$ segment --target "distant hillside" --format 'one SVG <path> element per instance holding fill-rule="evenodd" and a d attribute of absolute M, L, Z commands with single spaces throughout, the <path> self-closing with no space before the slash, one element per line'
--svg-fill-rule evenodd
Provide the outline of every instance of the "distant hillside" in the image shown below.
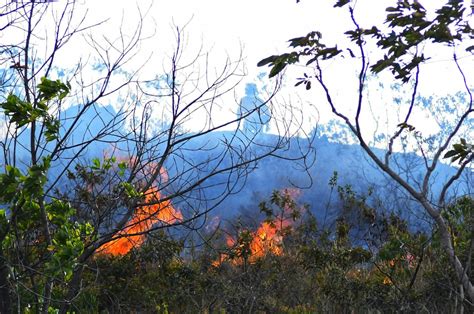
<path fill-rule="evenodd" d="M 326 214 L 325 210 L 329 201 L 335 205 L 338 201 L 337 190 L 330 196 L 329 179 L 337 172 L 339 185 L 351 185 L 355 192 L 366 195 L 371 187 L 373 191 L 370 199 L 374 202 L 381 201 L 384 209 L 398 213 L 409 220 L 414 215 L 424 215 L 413 201 L 390 179 L 385 176 L 368 158 L 359 146 L 331 143 L 324 137 L 315 140 L 313 144 L 316 159 L 313 165 L 307 171 L 302 171 L 301 166 L 282 159 L 272 158 L 266 158 L 259 162 L 255 170 L 246 178 L 238 192 L 226 198 L 213 214 L 228 218 L 233 216 L 248 213 L 255 215 L 259 203 L 264 200 L 268 200 L 273 190 L 294 187 L 300 188 L 299 202 L 308 204 L 315 215 L 320 218 Z M 413 154 L 394 154 L 394 158 L 401 169 L 407 169 L 411 172 L 409 181 L 414 182 L 420 182 L 424 168 L 423 159 Z M 457 169 L 441 164 L 434 176 L 431 184 L 433 191 L 433 196 L 436 197 L 446 179 L 455 173 Z M 200 140 L 215 143 L 219 143 L 218 139 L 229 134 L 225 132 L 217 132 L 208 135 Z M 463 178 L 454 189 L 459 195 L 469 193 L 469 184 Z M 258 142 L 270 144 L 277 139 L 272 135 L 259 135 Z M 223 178 L 216 177 L 207 182 L 208 186 L 216 185 L 215 195 L 218 193 L 219 184 Z M 189 153 L 190 158 L 203 159 L 207 156 L 206 152 L 195 151 Z M 286 154 L 296 156 L 300 149 L 304 151 L 306 147 L 299 147 L 294 143 L 293 150 Z M 336 213 L 328 213 L 329 217 L 335 217 Z M 473 176 L 471 171 L 469 182 L 472 182 Z M 378 154 L 383 154 L 383 150 L 377 150 Z M 212 190 L 208 195 L 213 195 Z"/>
<path fill-rule="evenodd" d="M 308 204 L 318 218 L 326 215 L 325 210 L 329 201 L 336 203 L 338 199 L 336 191 L 330 196 L 329 179 L 337 172 L 339 185 L 350 184 L 357 193 L 367 194 L 370 187 L 374 188 L 373 201 L 381 200 L 386 209 L 396 211 L 407 218 L 414 214 L 420 214 L 415 205 L 391 180 L 386 178 L 368 159 L 358 145 L 347 145 L 329 142 L 326 137 L 320 137 L 312 143 L 316 161 L 307 169 L 303 169 L 302 165 L 278 158 L 266 158 L 258 162 L 255 169 L 245 179 L 235 174 L 230 180 L 237 182 L 232 194 L 216 207 L 212 214 L 227 218 L 246 213 L 255 213 L 260 202 L 268 199 L 273 190 L 279 190 L 290 187 L 301 188 L 299 201 Z M 65 122 L 62 129 L 62 137 L 66 128 L 75 123 L 75 129 L 67 145 L 74 145 L 94 138 L 98 131 L 114 119 L 115 114 L 110 107 L 95 106 L 88 111 L 79 122 L 69 119 L 77 114 L 78 107 L 70 108 L 61 114 Z M 202 162 L 225 149 L 225 139 L 229 139 L 234 134 L 231 132 L 213 132 L 194 139 L 189 143 L 181 147 L 180 158 L 173 159 L 173 165 L 167 168 L 171 178 L 183 167 L 179 164 L 185 161 Z M 126 151 L 125 143 L 112 136 L 105 136 L 98 142 L 93 142 L 82 151 L 80 146 L 61 154 L 61 165 L 51 170 L 50 175 L 52 179 L 60 175 L 62 169 L 77 152 L 82 163 L 97 157 L 101 158 L 106 150 L 110 152 L 112 147 Z M 412 175 L 411 181 L 415 182 L 420 179 L 424 167 L 421 158 L 412 154 L 395 154 L 399 167 L 405 169 Z M 213 177 L 206 181 L 199 192 L 201 197 L 211 199 L 220 195 L 229 179 L 226 174 Z M 433 177 L 432 185 L 435 196 L 447 178 L 454 173 L 455 169 L 441 164 Z M 184 210 L 194 207 L 202 211 L 206 207 L 216 205 L 212 201 L 206 204 L 197 197 L 195 201 L 188 198 L 174 200 L 175 206 Z M 308 149 L 307 141 L 294 138 L 290 149 L 283 154 L 286 156 L 295 156 Z M 261 144 L 270 146 L 278 140 L 275 135 L 261 134 L 255 140 Z M 461 181 L 455 189 L 459 195 L 469 191 L 469 183 Z M 30 133 L 26 130 L 20 137 L 20 141 L 26 141 Z M 26 160 L 27 149 L 20 149 L 18 154 Z M 473 173 L 470 171 L 468 182 L 473 182 Z M 328 213 L 329 217 L 334 217 L 334 213 Z M 203 149 L 213 147 L 214 151 Z M 260 149 L 256 145 L 255 152 Z M 45 155 L 49 149 L 44 150 Z M 224 159 L 223 166 L 227 163 Z M 378 151 L 381 155 L 384 151 Z"/>

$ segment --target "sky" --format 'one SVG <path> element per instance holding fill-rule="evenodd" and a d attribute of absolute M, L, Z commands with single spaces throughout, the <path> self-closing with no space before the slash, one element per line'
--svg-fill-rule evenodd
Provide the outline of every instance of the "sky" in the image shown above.
<path fill-rule="evenodd" d="M 172 38 L 174 25 L 182 28 L 185 24 L 191 48 L 203 44 L 204 49 L 211 50 L 224 54 L 237 55 L 242 46 L 249 76 L 255 76 L 262 70 L 255 66 L 258 61 L 267 56 L 287 50 L 287 40 L 304 35 L 313 30 L 320 30 L 326 40 L 337 42 L 345 39 L 341 32 L 352 27 L 346 9 L 333 9 L 332 4 L 336 1 L 324 0 L 303 0 L 298 3 L 294 0 L 175 0 L 171 1 L 165 0 L 81 0 L 88 9 L 89 20 L 109 19 L 102 31 L 109 34 L 114 32 L 124 17 L 125 30 L 133 31 L 134 21 L 138 16 L 138 10 L 145 16 L 145 29 L 154 35 L 152 42 L 155 52 L 165 49 L 174 42 Z M 393 0 L 357 0 L 355 6 L 356 17 L 362 27 L 383 21 L 385 17 L 385 8 L 397 2 Z M 444 0 L 421 1 L 426 8 L 437 7 L 445 2 Z"/>
<path fill-rule="evenodd" d="M 192 60 L 198 51 L 209 52 L 210 67 L 217 69 L 223 65 L 226 58 L 236 60 L 242 56 L 245 65 L 243 81 L 235 91 L 234 98 L 244 97 L 246 83 L 257 83 L 258 87 L 271 86 L 272 82 L 259 74 L 269 69 L 256 67 L 257 62 L 268 56 L 288 51 L 288 39 L 305 35 L 310 31 L 319 30 L 328 42 L 344 47 L 347 42 L 342 32 L 353 28 L 347 10 L 331 8 L 335 1 L 315 0 L 302 0 L 298 3 L 294 0 L 90 0 L 78 0 L 77 12 L 87 14 L 86 23 L 93 24 L 99 21 L 107 21 L 87 33 L 96 39 L 116 41 L 119 37 L 130 38 L 141 19 L 143 23 L 142 36 L 147 38 L 136 47 L 137 56 L 128 64 L 130 70 L 144 65 L 140 72 L 141 78 L 146 79 L 166 70 L 166 62 L 175 47 L 175 27 L 184 28 L 186 46 L 183 55 L 184 60 Z M 327 123 L 333 118 L 320 89 L 314 88 L 310 91 L 294 88 L 295 79 L 309 70 L 295 65 L 287 71 L 280 97 L 286 102 L 296 103 L 304 113 L 304 122 L 309 130 L 316 122 Z M 424 68 L 421 75 L 420 93 L 424 95 L 442 95 L 457 92 L 462 83 L 452 64 L 447 61 L 452 53 L 449 48 L 432 54 L 432 60 Z M 355 98 L 357 67 L 355 60 L 339 59 L 324 65 L 328 81 L 333 84 L 337 101 L 342 104 L 342 109 Z M 384 21 L 386 7 L 395 4 L 395 0 L 356 0 L 355 5 L 355 14 L 362 28 Z M 363 118 L 370 134 L 376 126 L 371 120 L 394 124 L 400 122 L 391 119 L 396 113 L 387 111 L 387 88 L 371 92 L 374 99 L 372 110 L 364 113 Z M 70 44 L 68 52 L 62 56 L 64 65 L 89 55 L 84 39 L 91 40 L 86 36 Z M 420 126 L 430 133 L 439 131 L 424 111 L 413 113 Z M 444 0 L 421 1 L 427 8 L 440 6 Z M 464 67 L 472 68 L 473 60 L 460 53 Z M 381 76 L 381 82 L 388 86 L 393 83 L 388 76 Z M 471 82 L 473 74 L 471 70 L 467 75 Z M 61 5 L 61 0 L 50 5 Z M 354 114 L 349 108 L 347 114 Z M 114 51 L 108 51 L 112 56 Z"/>
<path fill-rule="evenodd" d="M 304 35 L 316 28 L 324 30 L 328 37 L 333 37 L 335 33 L 332 29 L 337 26 L 334 22 L 342 12 L 330 10 L 332 1 L 320 1 L 308 0 L 297 3 L 293 0 L 242 0 L 238 1 L 226 0 L 202 0 L 198 1 L 188 0 L 180 0 L 166 1 L 160 0 L 150 1 L 142 0 L 138 3 L 130 0 L 104 0 L 98 1 L 84 0 L 86 5 L 90 8 L 92 14 L 91 18 L 96 19 L 111 18 L 114 22 L 108 23 L 110 28 L 121 19 L 123 13 L 130 22 L 137 17 L 137 6 L 147 13 L 147 27 L 156 29 L 154 46 L 156 50 L 166 49 L 172 41 L 173 25 L 182 26 L 187 25 L 186 29 L 190 42 L 190 47 L 197 47 L 202 43 L 205 49 L 211 50 L 219 54 L 228 54 L 232 56 L 237 56 L 242 47 L 249 77 L 255 77 L 263 70 L 256 67 L 258 61 L 269 55 L 286 51 L 288 39 Z M 376 2 L 372 9 L 384 7 L 383 3 L 390 3 L 384 0 Z"/>
<path fill-rule="evenodd" d="M 82 0 L 90 8 L 91 18 L 97 19 L 108 18 L 112 20 L 105 29 L 106 33 L 125 15 L 128 26 L 133 26 L 133 19 L 137 17 L 137 7 L 141 8 L 142 14 L 146 12 L 146 29 L 154 29 L 154 39 L 150 42 L 156 54 L 167 50 L 173 43 L 173 25 L 181 26 L 185 25 L 191 51 L 202 44 L 205 50 L 210 50 L 218 56 L 228 54 L 236 59 L 242 47 L 249 81 L 255 80 L 258 74 L 267 69 L 255 67 L 258 61 L 270 55 L 287 51 L 287 40 L 304 35 L 313 30 L 320 30 L 328 41 L 336 43 L 344 40 L 343 31 L 352 28 L 346 9 L 332 9 L 333 1 L 315 0 L 303 0 L 298 3 L 294 0 L 181 0 L 166 1 L 160 0 L 151 1 L 141 0 L 137 2 L 132 0 Z M 362 27 L 383 21 L 385 17 L 385 8 L 397 2 L 393 0 L 357 0 L 355 6 L 356 17 Z M 432 66 L 427 66 L 428 77 L 432 76 L 432 72 L 445 72 L 449 75 L 451 70 L 442 62 L 450 57 L 451 51 L 446 51 L 446 55 L 440 54 L 432 60 Z M 442 80 L 438 81 L 430 79 L 430 88 L 426 87 L 426 93 L 433 91 L 450 91 L 452 82 L 457 87 L 458 82 Z M 440 6 L 444 0 L 421 1 L 427 8 Z"/>

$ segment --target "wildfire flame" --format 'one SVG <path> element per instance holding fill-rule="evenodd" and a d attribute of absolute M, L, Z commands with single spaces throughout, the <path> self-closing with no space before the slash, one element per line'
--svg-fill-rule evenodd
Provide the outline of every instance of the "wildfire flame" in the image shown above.
<path fill-rule="evenodd" d="M 172 224 L 183 219 L 181 212 L 173 207 L 170 201 L 158 201 L 163 198 L 157 187 L 152 187 L 144 193 L 144 204 L 151 204 L 141 206 L 136 209 L 127 226 L 116 234 L 115 239 L 107 243 L 101 248 L 100 253 L 114 255 L 114 256 L 127 254 L 132 248 L 140 246 L 146 240 L 146 232 L 158 223 Z M 145 174 L 156 170 L 156 164 L 150 163 L 144 170 Z M 160 179 L 166 181 L 168 178 L 167 171 L 162 168 L 160 170 Z M 128 160 L 135 163 L 135 158 L 133 157 Z"/>
<path fill-rule="evenodd" d="M 268 254 L 276 255 L 280 255 L 284 252 L 282 248 L 283 242 L 283 228 L 289 227 L 292 224 L 287 220 L 283 220 L 276 224 L 271 224 L 267 222 L 263 222 L 256 231 L 251 233 L 252 237 L 251 241 L 247 244 L 249 252 L 248 261 L 252 263 Z M 230 236 L 227 236 L 226 243 L 228 247 L 236 247 L 238 250 L 243 248 L 244 244 L 238 244 L 236 240 Z M 234 264 L 240 264 L 244 261 L 242 258 L 233 259 Z"/>
<path fill-rule="evenodd" d="M 129 223 L 124 229 L 118 232 L 118 238 L 106 244 L 101 251 L 102 253 L 114 255 L 126 255 L 132 248 L 140 246 L 144 242 L 146 237 L 145 233 L 151 229 L 155 224 L 160 223 L 172 224 L 183 219 L 181 212 L 173 207 L 169 201 L 165 201 L 157 204 L 141 206 L 142 207 L 137 208 Z M 150 203 L 155 202 L 161 198 L 160 193 L 155 188 L 151 188 L 146 194 L 145 203 Z"/>
<path fill-rule="evenodd" d="M 247 244 L 249 252 L 248 262 L 252 263 L 268 254 L 277 255 L 283 255 L 283 242 L 284 236 L 287 230 L 292 227 L 294 220 L 286 216 L 280 217 L 271 223 L 267 222 L 262 222 L 255 232 L 251 232 L 251 241 Z M 244 244 L 240 243 L 236 239 L 229 235 L 226 235 L 226 243 L 229 248 L 243 249 Z M 286 196 L 288 196 L 293 199 L 297 198 L 301 191 L 297 189 L 285 189 L 281 192 Z M 220 254 L 218 259 L 211 264 L 216 267 L 218 266 L 229 258 L 225 254 Z M 232 260 L 232 264 L 242 264 L 244 258 L 240 257 Z M 287 215 L 291 208 L 284 208 L 284 211 Z"/>

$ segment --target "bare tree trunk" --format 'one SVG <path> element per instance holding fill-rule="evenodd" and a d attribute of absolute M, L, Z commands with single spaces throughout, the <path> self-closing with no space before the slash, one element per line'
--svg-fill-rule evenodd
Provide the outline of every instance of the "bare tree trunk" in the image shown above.
<path fill-rule="evenodd" d="M 474 303 L 474 288 L 463 266 L 456 253 L 452 244 L 452 237 L 448 229 L 445 219 L 441 216 L 440 212 L 431 205 L 423 194 L 418 193 L 387 166 L 380 161 L 365 143 L 361 141 L 361 147 L 365 150 L 375 163 L 379 165 L 381 169 L 397 182 L 420 203 L 435 222 L 438 227 L 440 235 L 441 243 L 445 250 L 459 280 L 466 292 L 470 301 Z"/>
<path fill-rule="evenodd" d="M 447 253 L 451 263 L 454 267 L 455 272 L 470 301 L 474 303 L 474 287 L 471 282 L 463 266 L 456 253 L 452 244 L 452 238 L 444 220 L 441 216 L 436 217 L 432 217 L 434 218 L 439 229 L 440 234 L 441 242 Z"/>
<path fill-rule="evenodd" d="M 459 289 L 460 291 L 460 300 L 461 300 L 459 312 L 461 314 L 465 313 L 464 312 L 464 301 L 465 297 L 464 294 L 464 290 L 463 285 L 460 285 Z"/>

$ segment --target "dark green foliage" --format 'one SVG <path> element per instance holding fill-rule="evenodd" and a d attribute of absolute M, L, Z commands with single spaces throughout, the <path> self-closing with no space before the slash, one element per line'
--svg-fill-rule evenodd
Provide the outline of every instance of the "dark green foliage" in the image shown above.
<path fill-rule="evenodd" d="M 467 143 L 465 139 L 461 138 L 459 143 L 453 145 L 453 149 L 447 152 L 444 156 L 444 158 L 451 158 L 451 162 L 454 162 L 458 160 L 459 164 L 463 164 L 462 163 L 466 158 L 474 153 L 474 148 L 473 144 L 471 144 Z"/>
<path fill-rule="evenodd" d="M 435 18 L 428 19 L 425 8 L 417 1 L 398 1 L 396 6 L 387 8 L 386 23 L 388 27 L 388 31 L 382 31 L 375 25 L 369 28 L 361 28 L 355 23 L 356 28 L 344 32 L 355 45 L 361 47 L 366 45 L 369 38 L 376 38 L 375 46 L 384 53 L 384 57 L 374 63 L 371 67 L 372 73 L 379 73 L 386 69 L 390 69 L 395 79 L 400 80 L 405 83 L 409 81 L 413 70 L 428 59 L 423 53 L 419 53 L 417 48 L 425 42 L 429 42 L 451 46 L 458 42 L 474 39 L 474 31 L 464 17 L 465 8 L 462 0 L 450 1 L 435 12 Z M 318 31 L 314 31 L 305 36 L 291 39 L 289 47 L 298 49 L 281 55 L 275 55 L 262 60 L 256 65 L 261 66 L 267 65 L 271 67 L 269 78 L 279 73 L 288 65 L 300 62 L 300 57 L 306 57 L 306 66 L 310 65 L 315 62 L 319 65 L 317 61 L 331 59 L 343 52 L 336 47 L 327 47 L 322 41 L 322 34 Z M 343 7 L 351 1 L 337 1 L 334 7 Z M 347 49 L 351 56 L 355 56 L 351 49 Z M 474 46 L 470 46 L 465 50 L 472 51 Z M 349 8 L 352 16 L 353 9 Z M 306 89 L 310 88 L 306 83 Z"/>
<path fill-rule="evenodd" d="M 458 283 L 454 274 L 450 271 L 449 262 L 440 245 L 436 229 L 431 232 L 410 231 L 407 222 L 394 215 L 384 216 L 375 207 L 367 217 L 368 196 L 360 196 L 347 186 L 342 187 L 332 180 L 340 192 L 341 205 L 345 207 L 334 229 L 319 229 L 317 220 L 308 212 L 302 213 L 286 231 L 281 255 L 267 254 L 258 259 L 247 258 L 247 262 L 242 264 L 230 259 L 217 263 L 218 257 L 208 246 L 194 252 L 192 257 L 185 253 L 183 243 L 174 241 L 164 233 L 154 233 L 143 246 L 122 257 L 98 256 L 89 268 L 83 294 L 89 296 L 89 303 L 82 297 L 76 304 L 80 309 L 87 307 L 112 313 L 127 312 L 186 313 L 300 313 L 333 312 L 341 313 L 354 311 L 358 313 L 383 312 L 454 312 L 461 306 L 457 297 Z M 473 200 L 465 196 L 446 208 L 445 216 L 449 218 L 458 243 L 456 247 L 463 258 L 467 258 L 469 239 L 467 235 L 472 229 Z M 280 212 L 289 206 L 302 209 L 287 193 L 274 192 L 268 203 L 263 203 L 259 206 L 268 216 L 269 220 L 277 218 Z M 350 234 L 362 228 L 369 229 L 363 245 Z M 247 228 L 236 248 L 248 246 L 253 235 Z M 246 255 L 252 254 L 251 250 L 244 250 Z M 374 230 L 386 230 L 380 234 Z M 214 243 L 223 243 L 214 238 Z M 470 306 L 464 303 L 466 311 Z"/>
<path fill-rule="evenodd" d="M 117 257 L 101 255 L 97 256 L 93 267 L 98 270 L 97 285 L 100 289 L 92 286 L 85 293 L 92 293 L 99 291 L 96 296 L 98 301 L 96 305 L 98 309 L 106 310 L 110 313 L 137 311 L 142 312 L 157 312 L 160 307 L 171 305 L 178 309 L 181 304 L 186 304 L 187 295 L 196 283 L 196 272 L 191 265 L 184 264 L 179 255 L 184 247 L 180 243 L 173 241 L 164 234 L 155 233 L 150 236 L 147 242 L 140 249 L 122 257 Z M 93 277 L 87 277 L 93 280 Z"/>
<path fill-rule="evenodd" d="M 319 59 L 326 60 L 332 58 L 343 52 L 336 47 L 328 47 L 321 42 L 322 34 L 316 31 L 309 33 L 303 37 L 294 38 L 289 40 L 289 46 L 293 48 L 297 48 L 301 50 L 286 53 L 278 56 L 276 55 L 268 57 L 260 61 L 256 66 L 262 66 L 267 65 L 272 67 L 269 74 L 269 77 L 273 77 L 278 74 L 288 65 L 297 63 L 300 61 L 300 57 L 311 57 L 306 63 L 307 66 Z"/>

